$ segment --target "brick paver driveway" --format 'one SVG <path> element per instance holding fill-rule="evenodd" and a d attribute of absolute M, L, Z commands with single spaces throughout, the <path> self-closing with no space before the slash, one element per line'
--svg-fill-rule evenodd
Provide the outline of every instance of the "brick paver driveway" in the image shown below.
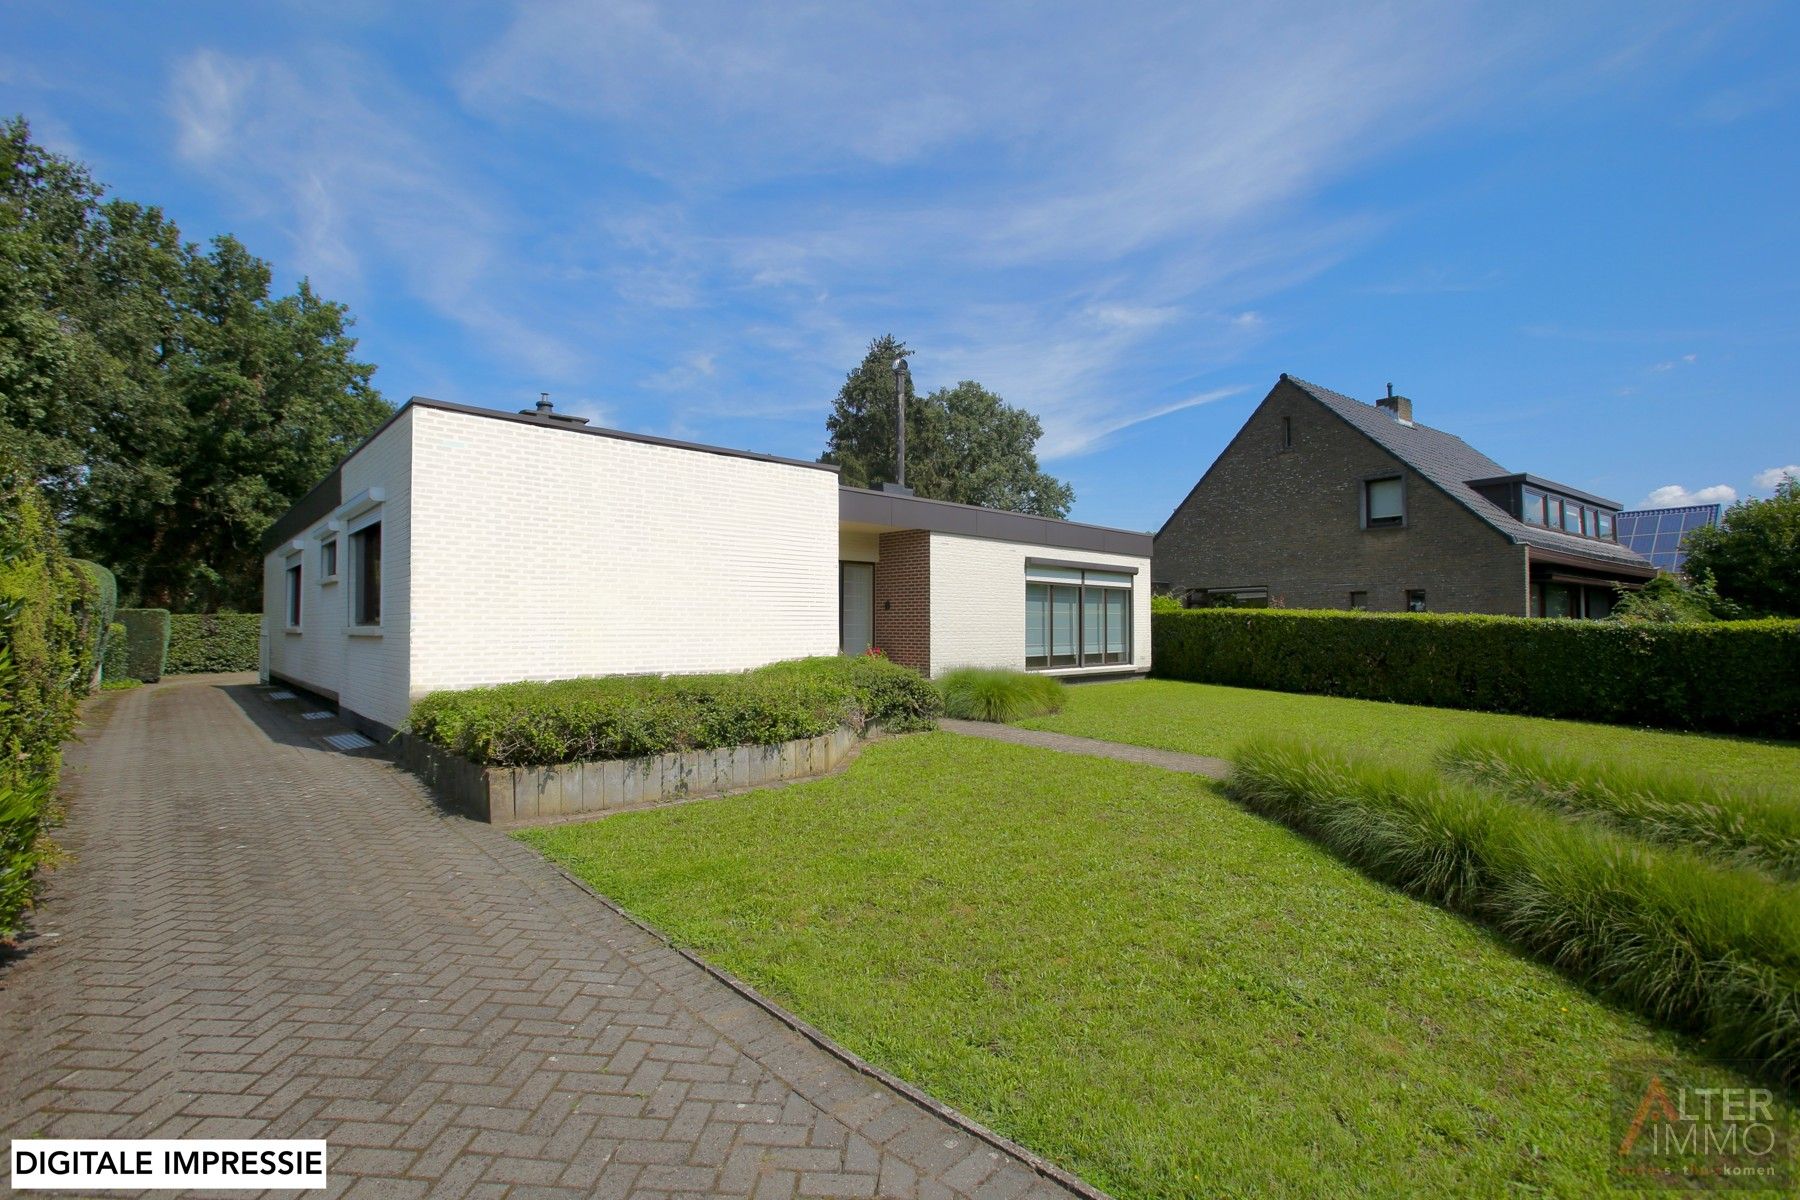
<path fill-rule="evenodd" d="M 438 814 L 412 779 L 376 753 L 337 753 L 321 740 L 337 723 L 301 720 L 297 704 L 271 701 L 244 676 L 179 680 L 103 698 L 68 769 L 69 820 L 60 838 L 75 857 L 56 874 L 24 957 L 0 969 L 0 1133 L 10 1136 L 327 1137 L 333 1192 L 355 1195 L 981 1195 L 1066 1195 L 1049 1180 L 838 1061 L 569 883 L 525 848 L 483 826 Z"/>

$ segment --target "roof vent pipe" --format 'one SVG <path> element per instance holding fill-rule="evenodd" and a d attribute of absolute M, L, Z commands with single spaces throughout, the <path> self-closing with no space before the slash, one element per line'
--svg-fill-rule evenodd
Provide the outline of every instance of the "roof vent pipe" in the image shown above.
<path fill-rule="evenodd" d="M 882 485 L 882 490 L 907 495 L 914 494 L 906 485 L 906 397 L 911 385 L 910 370 L 904 352 L 893 360 L 892 368 L 896 387 L 897 404 L 896 409 L 897 429 L 896 482 Z"/>

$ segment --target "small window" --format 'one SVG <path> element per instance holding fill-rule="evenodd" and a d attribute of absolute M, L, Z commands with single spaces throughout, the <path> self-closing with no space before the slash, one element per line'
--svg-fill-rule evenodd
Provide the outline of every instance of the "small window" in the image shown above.
<path fill-rule="evenodd" d="M 1543 493 L 1531 488 L 1522 488 L 1521 518 L 1525 523 L 1540 526 L 1544 524 L 1545 497 Z"/>
<path fill-rule="evenodd" d="M 1284 415 L 1281 419 L 1282 438 L 1281 443 L 1283 449 L 1291 449 L 1293 445 L 1293 437 L 1292 418 Z"/>
<path fill-rule="evenodd" d="M 1406 590 L 1405 595 L 1406 611 L 1420 613 L 1427 611 L 1426 592 L 1422 590 Z"/>
<path fill-rule="evenodd" d="M 332 539 L 323 543 L 320 550 L 320 574 L 321 582 L 335 580 L 338 575 L 338 545 L 336 540 Z"/>
<path fill-rule="evenodd" d="M 1562 527 L 1563 517 L 1563 508 L 1561 498 L 1550 496 L 1545 499 L 1546 513 L 1546 523 L 1549 528 L 1556 529 Z"/>
<path fill-rule="evenodd" d="M 1583 530 L 1581 505 L 1565 502 L 1564 511 L 1563 528 L 1566 533 L 1580 534 Z"/>
<path fill-rule="evenodd" d="M 1353 610 L 1367 609 L 1368 592 L 1364 591 L 1350 591 L 1349 596 L 1349 608 Z"/>
<path fill-rule="evenodd" d="M 1403 523 L 1403 484 L 1399 477 L 1365 481 L 1365 523 L 1367 527 L 1395 526 Z"/>
<path fill-rule="evenodd" d="M 297 629 L 301 626 L 302 612 L 302 565 L 297 560 L 285 571 L 285 614 L 285 624 L 288 629 Z"/>
<path fill-rule="evenodd" d="M 360 626 L 373 626 L 381 624 L 382 608 L 381 554 L 382 527 L 380 522 L 375 522 L 353 533 L 351 539 L 354 582 L 351 611 L 353 624 Z"/>
<path fill-rule="evenodd" d="M 1596 510 L 1596 536 L 1602 539 L 1613 540 L 1613 514 L 1605 510 Z"/>

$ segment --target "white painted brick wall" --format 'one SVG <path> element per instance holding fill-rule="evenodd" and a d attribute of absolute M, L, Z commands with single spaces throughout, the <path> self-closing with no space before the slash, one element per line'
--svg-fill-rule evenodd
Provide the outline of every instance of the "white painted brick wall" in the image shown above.
<path fill-rule="evenodd" d="M 298 635 L 285 630 L 285 569 L 289 561 L 286 545 L 265 557 L 264 603 L 265 667 L 297 682 L 337 696 L 343 706 L 395 728 L 405 720 L 408 706 L 410 542 L 412 441 L 418 409 L 406 412 L 342 467 L 342 497 L 346 501 L 371 488 L 384 488 L 382 544 L 383 617 L 379 636 L 351 635 L 348 620 L 351 560 L 347 535 L 339 534 L 339 583 L 321 581 L 318 531 L 326 524 L 323 518 L 304 533 L 302 619 Z"/>
<path fill-rule="evenodd" d="M 935 532 L 931 536 L 931 674 L 935 676 L 961 665 L 1023 669 L 1025 653 L 1025 560 L 1029 557 L 1137 568 L 1132 603 L 1133 671 L 1147 671 L 1150 664 L 1150 559 L 998 541 Z M 1116 666 L 1094 669 L 1098 672 L 1126 669 Z"/>
<path fill-rule="evenodd" d="M 415 410 L 411 693 L 520 680 L 638 672 L 683 673 L 732 670 L 837 650 L 838 477 L 832 472 L 420 408 Z"/>

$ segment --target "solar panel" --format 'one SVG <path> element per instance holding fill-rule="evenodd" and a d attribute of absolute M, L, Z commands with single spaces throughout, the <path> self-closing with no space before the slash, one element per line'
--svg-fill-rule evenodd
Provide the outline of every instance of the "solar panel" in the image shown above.
<path fill-rule="evenodd" d="M 1685 553 L 1682 548 L 1686 535 L 1694 529 L 1715 524 L 1719 521 L 1720 505 L 1700 505 L 1665 509 L 1640 510 L 1621 512 L 1615 517 L 1615 531 L 1619 544 L 1645 557 L 1661 570 L 1680 571 L 1685 561 Z"/>

